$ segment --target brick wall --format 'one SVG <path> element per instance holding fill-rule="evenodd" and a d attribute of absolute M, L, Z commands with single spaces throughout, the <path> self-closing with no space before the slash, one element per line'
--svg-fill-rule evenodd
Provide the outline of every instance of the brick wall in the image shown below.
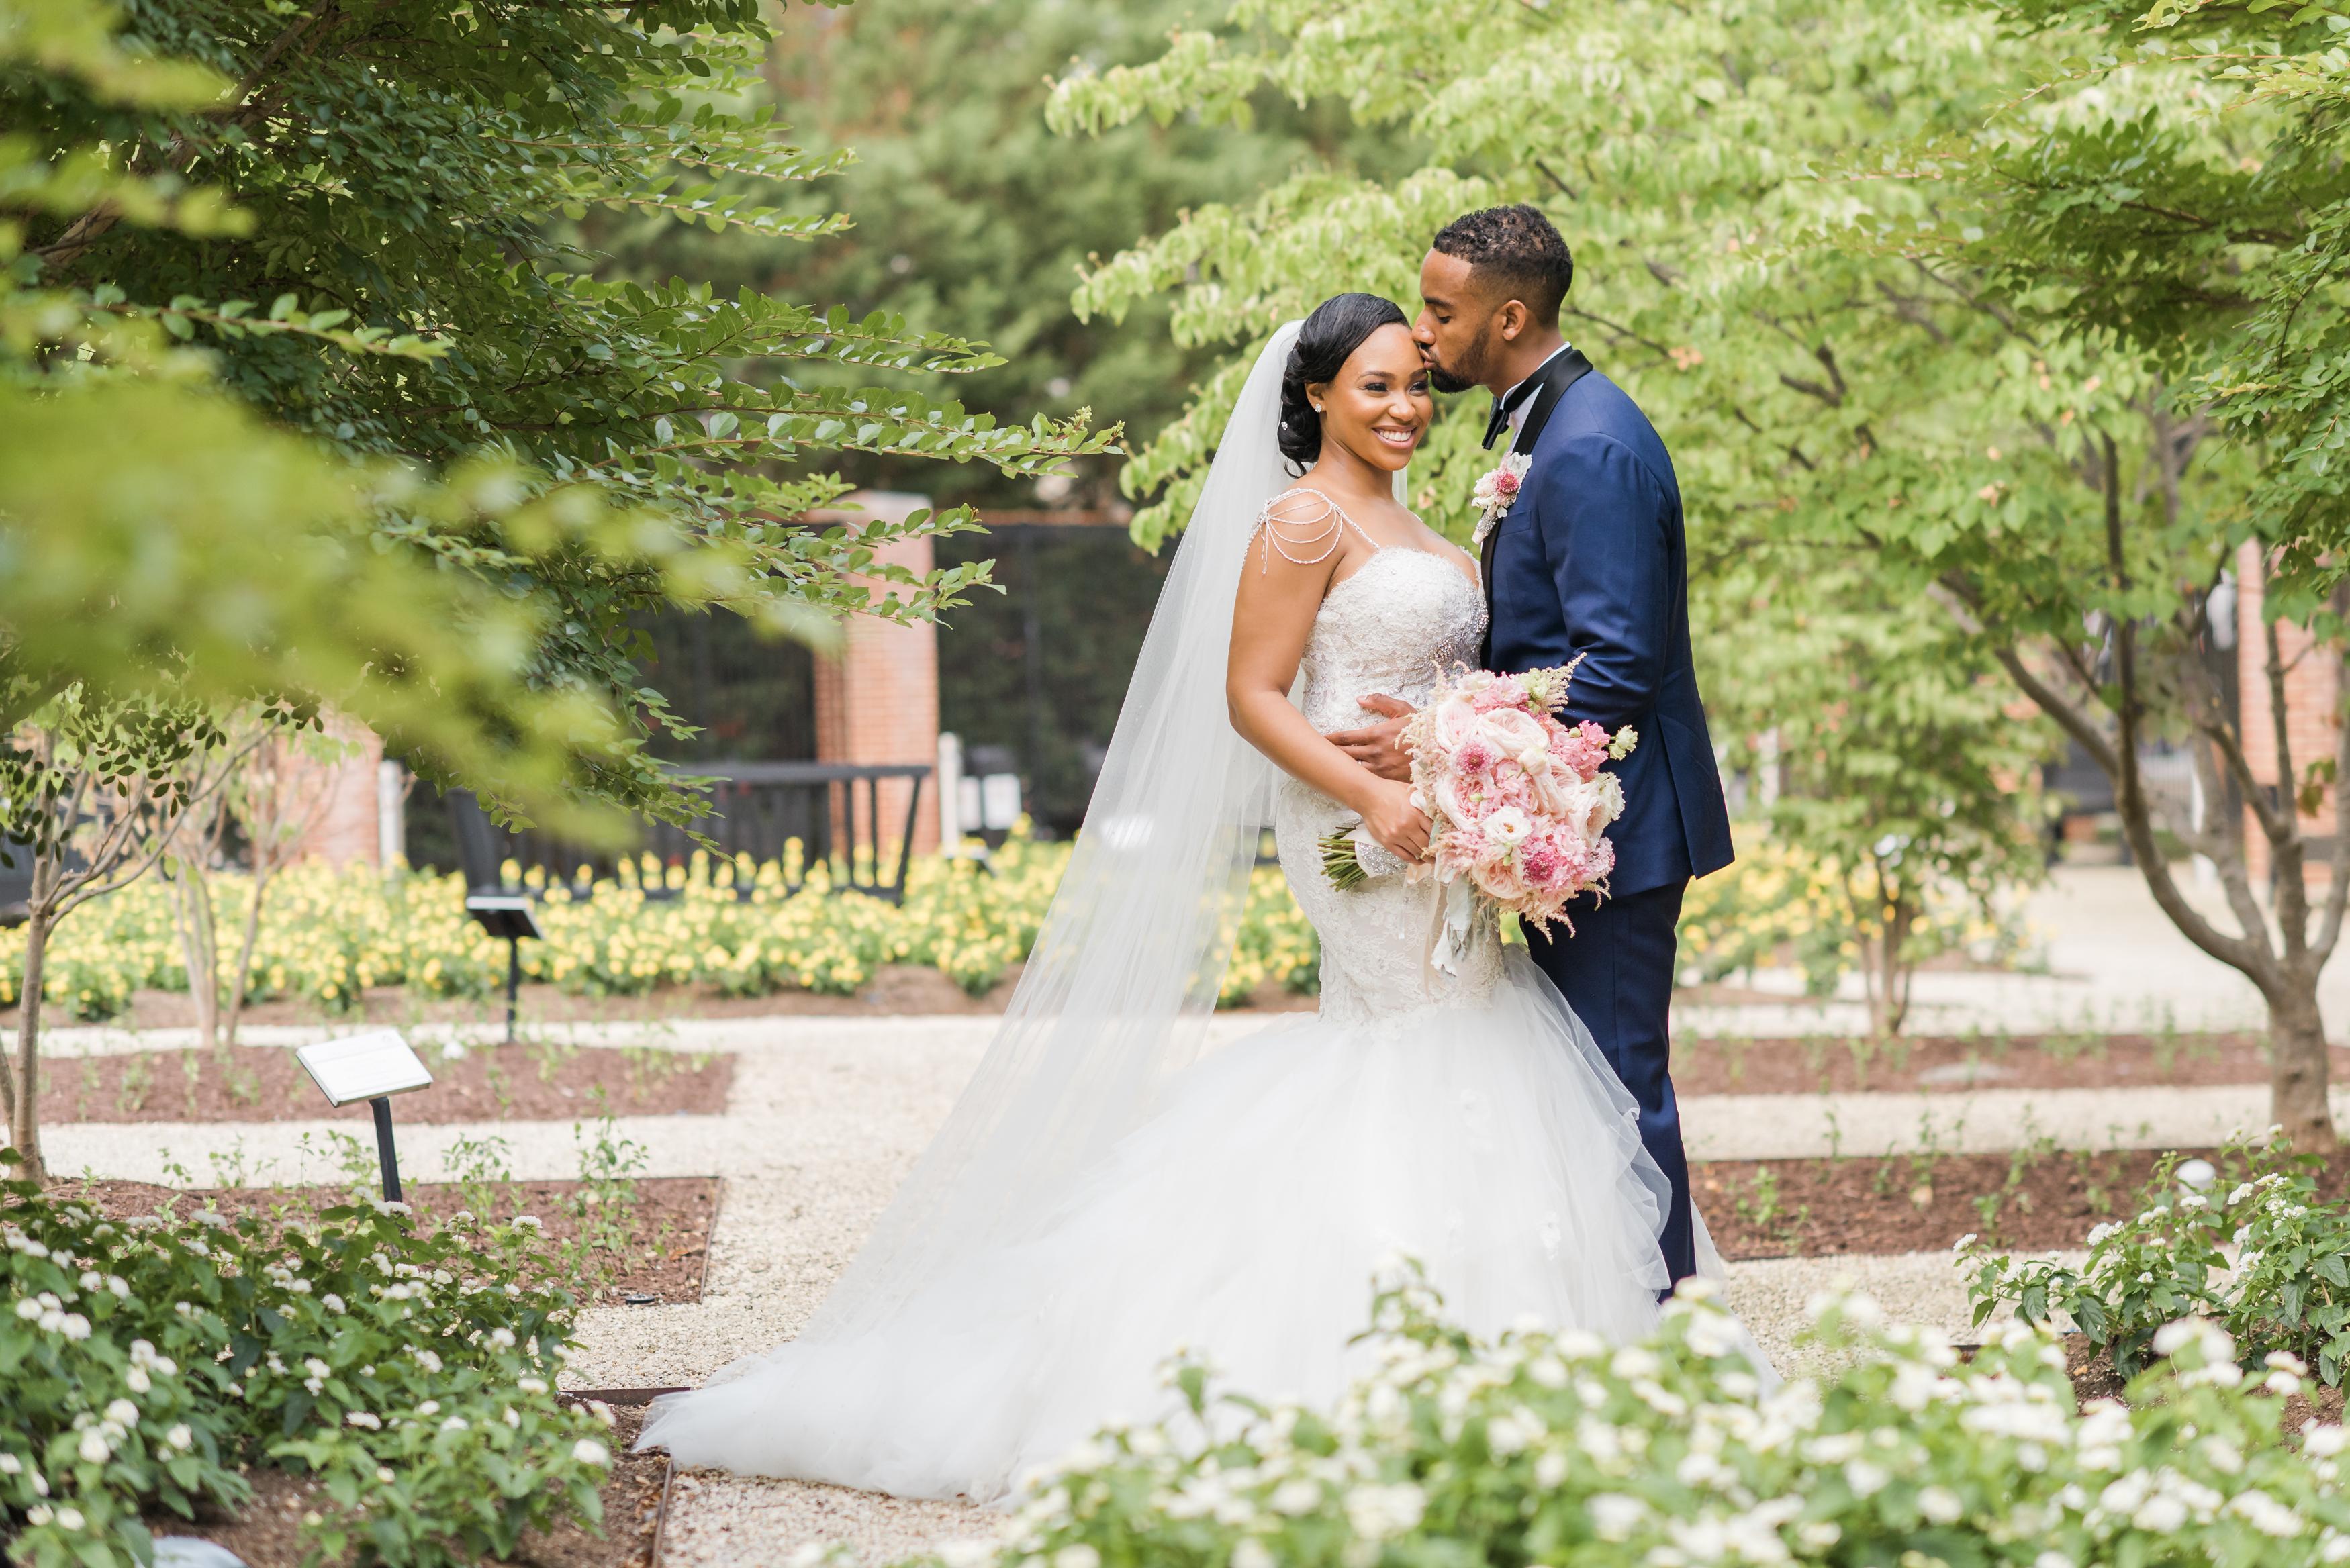
<path fill-rule="evenodd" d="M 835 654 L 816 659 L 815 685 L 817 760 L 846 763 L 937 764 L 939 725 L 937 629 L 928 623 L 902 627 L 867 617 L 850 617 L 845 625 L 843 642 Z M 858 492 L 847 499 L 863 510 L 816 514 L 818 520 L 856 526 L 860 520 L 879 517 L 895 522 L 929 504 L 927 498 L 904 493 Z M 876 560 L 921 573 L 933 567 L 932 542 L 926 537 L 877 547 Z M 901 834 L 908 806 L 908 785 L 892 780 L 880 793 L 881 841 L 893 846 Z M 923 785 L 923 807 L 915 820 L 914 850 L 924 854 L 938 846 L 933 778 Z"/>
<path fill-rule="evenodd" d="M 2341 727 L 2336 659 L 2309 652 L 2313 639 L 2305 630 L 2286 623 L 2279 627 L 2280 647 L 2287 670 L 2284 682 L 2286 737 L 2296 773 L 2304 773 L 2312 762 L 2334 756 Z M 2262 579 L 2257 545 L 2248 542 L 2240 550 L 2237 576 L 2239 596 L 2237 658 L 2247 762 L 2255 777 L 2266 785 L 2278 784 L 2278 759 L 2267 670 L 2267 651 L 2262 611 Z M 2246 858 L 2256 883 L 2265 881 L 2271 871 L 2266 838 L 2247 810 Z M 2327 789 L 2317 816 L 2303 818 L 2303 832 L 2330 840 L 2334 809 L 2332 789 Z M 2311 867 L 2312 877 L 2323 878 L 2323 866 Z M 2286 783 L 2288 794 L 2298 780 Z"/>
<path fill-rule="evenodd" d="M 287 766 L 299 774 L 316 775 L 297 781 L 294 799 L 307 799 L 310 787 L 326 792 L 322 813 L 316 826 L 301 840 L 296 857 L 317 857 L 339 867 L 354 862 L 380 864 L 380 826 L 377 776 L 384 755 L 382 740 L 361 725 L 329 715 L 328 732 L 356 749 L 334 763 L 321 763 L 290 756 Z"/>

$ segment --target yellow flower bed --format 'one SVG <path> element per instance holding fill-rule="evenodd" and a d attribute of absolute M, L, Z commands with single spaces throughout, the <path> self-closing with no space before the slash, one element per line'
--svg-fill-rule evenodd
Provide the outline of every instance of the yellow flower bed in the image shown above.
<path fill-rule="evenodd" d="M 797 990 L 851 995 L 888 962 L 933 966 L 972 994 L 983 993 L 1030 950 L 1071 847 L 1014 836 L 993 856 L 993 868 L 930 856 L 912 862 L 902 908 L 853 894 L 831 897 L 825 868 L 816 867 L 798 895 L 785 894 L 786 867 L 695 856 L 688 865 L 662 867 L 648 857 L 580 899 L 533 875 L 546 940 L 521 945 L 524 977 L 588 995 L 639 995 L 665 986 L 705 984 L 732 996 Z M 271 888 L 250 977 L 255 1000 L 294 995 L 348 1009 L 369 986 L 407 984 L 428 995 L 482 997 L 503 986 L 508 952 L 464 914 L 463 877 L 354 866 L 339 870 L 314 861 L 288 870 Z M 49 1005 L 78 1020 L 99 1020 L 121 1013 L 136 988 L 185 989 L 185 971 L 163 884 L 151 877 L 71 915 L 50 939 L 45 993 Z M 1266 978 L 1310 992 L 1319 951 L 1274 867 L 1257 869 L 1226 1000 L 1237 1002 Z M 248 878 L 230 872 L 213 878 L 223 948 L 233 961 L 251 890 Z M 23 931 L 0 931 L 0 1005 L 16 1002 L 22 974 Z"/>
<path fill-rule="evenodd" d="M 831 896 L 821 867 L 798 895 L 785 895 L 786 867 L 697 856 L 686 866 L 629 865 L 585 900 L 543 886 L 538 918 L 547 940 L 522 944 L 524 976 L 590 995 L 640 995 L 663 987 L 706 985 L 731 996 L 798 990 L 851 995 L 890 962 L 934 967 L 972 994 L 983 993 L 1030 950 L 1071 848 L 1014 836 L 994 854 L 993 874 L 972 862 L 924 857 L 912 863 L 902 908 L 852 894 Z M 254 997 L 307 996 L 331 1009 L 349 1008 L 369 986 L 406 984 L 429 996 L 485 997 L 503 986 L 507 951 L 464 914 L 462 877 L 359 867 L 337 870 L 315 861 L 289 870 L 272 887 L 251 976 Z M 1735 867 L 1691 885 L 1680 927 L 1683 973 L 1715 980 L 1742 969 L 1792 962 L 1830 983 L 1854 956 L 1829 867 L 1764 837 L 1743 847 Z M 76 912 L 52 937 L 45 990 L 49 1005 L 78 1020 L 99 1020 L 121 1013 L 136 988 L 185 989 L 186 980 L 163 884 L 152 877 Z M 1319 944 L 1274 865 L 1255 867 L 1220 1001 L 1239 1005 L 1268 981 L 1306 994 L 1317 989 Z M 215 877 L 222 945 L 233 958 L 251 887 L 244 877 Z M 1926 939 L 1956 946 L 2008 937 L 1955 908 L 1939 908 Z M 0 930 L 0 1005 L 16 1001 L 24 944 L 22 929 Z"/>
<path fill-rule="evenodd" d="M 1682 981 L 1717 981 L 1742 971 L 1787 967 L 1803 972 L 1808 992 L 1825 995 L 1862 959 L 1856 918 L 1838 865 L 1799 846 L 1741 827 L 1737 859 L 1729 868 L 1689 884 L 1678 929 Z M 2010 964 L 2022 961 L 2030 943 L 2028 932 L 2005 897 L 1994 919 L 1956 889 L 1936 889 L 1906 944 L 1914 960 L 1960 950 L 1983 962 Z"/>

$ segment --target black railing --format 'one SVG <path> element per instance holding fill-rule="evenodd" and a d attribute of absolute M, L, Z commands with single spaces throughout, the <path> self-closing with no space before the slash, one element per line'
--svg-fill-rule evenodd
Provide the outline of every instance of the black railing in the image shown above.
<path fill-rule="evenodd" d="M 858 891 L 894 903 L 901 900 L 926 779 L 933 771 L 927 765 L 745 762 L 694 766 L 692 774 L 714 780 L 708 790 L 713 811 L 694 826 L 729 856 L 785 864 L 786 891 L 797 892 L 815 866 L 827 866 L 832 889 Z M 649 853 L 665 865 L 683 863 L 700 846 L 682 829 L 664 824 L 646 824 L 636 845 L 619 851 L 594 849 L 536 832 L 510 833 L 493 823 L 470 792 L 453 791 L 447 796 L 462 867 L 472 892 L 514 891 L 503 882 L 504 863 L 515 861 L 525 876 L 537 870 L 548 885 L 568 885 L 576 897 L 592 897 L 596 882 L 615 878 L 619 861 Z M 883 822 L 885 784 L 905 780 L 905 813 Z M 661 897 L 664 890 L 647 885 L 648 897 Z M 750 887 L 739 882 L 738 896 L 748 898 Z M 795 858 L 785 852 L 795 840 L 800 847 Z"/>

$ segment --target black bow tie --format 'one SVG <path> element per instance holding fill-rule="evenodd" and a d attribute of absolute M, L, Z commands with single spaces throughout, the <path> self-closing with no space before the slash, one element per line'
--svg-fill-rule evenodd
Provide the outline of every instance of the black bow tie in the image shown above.
<path fill-rule="evenodd" d="M 1483 448 L 1490 450 L 1508 426 L 1509 416 L 1533 394 L 1539 379 L 1539 375 L 1531 375 L 1503 396 L 1496 398 L 1482 443 Z"/>

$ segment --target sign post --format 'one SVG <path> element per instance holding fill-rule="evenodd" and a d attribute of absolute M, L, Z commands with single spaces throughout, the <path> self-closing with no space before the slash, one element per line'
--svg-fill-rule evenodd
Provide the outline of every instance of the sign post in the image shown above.
<path fill-rule="evenodd" d="M 366 1100 L 373 1112 L 384 1196 L 390 1201 L 402 1200 L 389 1097 L 431 1086 L 432 1075 L 397 1030 L 386 1029 L 343 1036 L 298 1048 L 295 1054 L 330 1105 L 338 1106 Z"/>
<path fill-rule="evenodd" d="M 544 940 L 536 920 L 531 899 L 527 896 L 501 894 L 470 894 L 465 907 L 490 937 L 505 940 L 509 946 L 509 964 L 506 991 L 505 1043 L 515 1042 L 520 975 L 519 943 L 521 940 Z"/>

